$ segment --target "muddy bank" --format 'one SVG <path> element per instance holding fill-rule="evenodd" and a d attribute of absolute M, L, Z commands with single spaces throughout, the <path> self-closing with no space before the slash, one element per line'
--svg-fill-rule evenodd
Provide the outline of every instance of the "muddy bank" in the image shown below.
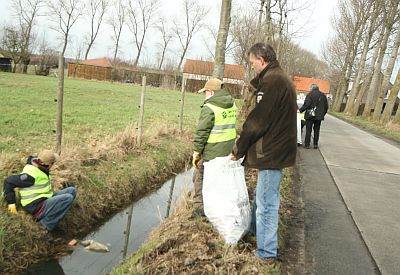
<path fill-rule="evenodd" d="M 184 197 L 176 212 L 151 234 L 145 244 L 133 255 L 120 266 L 114 269 L 111 274 L 230 274 L 279 274 L 280 266 L 273 268 L 266 266 L 255 258 L 254 254 L 256 247 L 254 238 L 244 241 L 240 241 L 237 246 L 226 246 L 222 238 L 205 218 L 192 218 L 191 214 L 193 210 L 191 197 Z M 281 185 L 281 196 L 280 227 L 279 250 L 282 252 L 284 243 L 283 238 L 285 230 L 285 222 L 288 211 L 284 204 L 290 199 L 292 170 L 286 170 Z M 249 194 L 253 194 L 256 183 L 256 172 L 252 170 L 246 173 Z"/>
<path fill-rule="evenodd" d="M 7 213 L 6 203 L 2 200 L 0 207 L 0 269 L 2 273 L 15 273 L 23 270 L 33 263 L 52 257 L 63 255 L 68 251 L 66 244 L 70 238 L 83 236 L 108 217 L 149 192 L 156 189 L 175 173 L 181 172 L 190 155 L 191 143 L 188 133 L 180 134 L 177 130 L 163 129 L 148 133 L 144 140 L 143 146 L 139 149 L 134 146 L 135 138 L 135 130 L 127 129 L 126 131 L 88 148 L 76 146 L 66 146 L 61 156 L 61 160 L 53 172 L 55 186 L 59 188 L 64 186 L 73 185 L 78 189 L 78 196 L 72 210 L 61 223 L 59 236 L 64 239 L 56 243 L 50 243 L 44 237 L 44 233 L 31 217 L 20 211 L 18 215 L 11 215 Z M 7 160 L 14 160 L 0 166 L 9 174 L 19 172 L 23 165 L 11 156 L 6 156 Z"/>

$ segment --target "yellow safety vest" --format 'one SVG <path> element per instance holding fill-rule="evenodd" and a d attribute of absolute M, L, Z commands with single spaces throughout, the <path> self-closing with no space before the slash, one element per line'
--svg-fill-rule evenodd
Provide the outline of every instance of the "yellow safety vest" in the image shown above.
<path fill-rule="evenodd" d="M 28 164 L 23 168 L 22 174 L 27 174 L 31 176 L 35 179 L 34 185 L 24 188 L 20 188 L 21 204 L 23 206 L 25 206 L 36 200 L 40 198 L 50 198 L 53 196 L 52 187 L 50 181 L 50 177 L 36 166 Z"/>
<path fill-rule="evenodd" d="M 203 105 L 209 107 L 214 113 L 215 120 L 214 121 L 214 125 L 208 138 L 207 143 L 217 143 L 231 140 L 236 138 L 236 130 L 235 128 L 236 124 L 237 108 L 234 102 L 233 107 L 227 108 L 222 108 L 209 103 L 205 103 L 207 104 Z"/>

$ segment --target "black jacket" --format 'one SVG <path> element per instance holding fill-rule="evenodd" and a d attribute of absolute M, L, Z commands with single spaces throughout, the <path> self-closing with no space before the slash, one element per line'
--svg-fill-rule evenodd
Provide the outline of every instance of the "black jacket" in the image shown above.
<path fill-rule="evenodd" d="M 4 181 L 3 186 L 5 201 L 6 199 L 7 204 L 16 204 L 16 199 L 14 189 L 18 187 L 18 188 L 22 188 L 31 186 L 34 184 L 35 180 L 33 177 L 27 174 L 15 174 L 17 175 L 12 175 L 8 177 Z M 40 198 L 23 207 L 25 211 L 31 214 L 35 214 L 41 207 L 46 198 Z M 32 164 L 33 157 L 31 156 L 27 159 L 27 164 Z M 41 169 L 44 173 L 48 174 L 47 171 Z"/>
<path fill-rule="evenodd" d="M 316 106 L 315 118 L 310 117 L 307 111 L 305 114 L 305 119 L 308 120 L 312 119 L 317 120 L 324 120 L 324 116 L 325 116 L 328 110 L 328 102 L 326 96 L 317 88 L 318 89 L 313 89 L 310 93 L 308 93 L 305 99 L 303 106 L 299 110 L 301 113 L 305 111 L 313 108 Z"/>
<path fill-rule="evenodd" d="M 297 146 L 296 141 L 297 132 L 296 127 L 297 108 L 295 88 L 291 80 L 281 68 L 277 60 L 268 64 L 267 66 L 251 83 L 257 90 L 257 94 L 255 98 L 256 104 L 255 108 L 250 112 L 243 125 L 243 129 L 232 152 L 239 158 L 246 154 L 245 163 L 249 168 L 264 169 L 281 169 L 295 164 Z"/>

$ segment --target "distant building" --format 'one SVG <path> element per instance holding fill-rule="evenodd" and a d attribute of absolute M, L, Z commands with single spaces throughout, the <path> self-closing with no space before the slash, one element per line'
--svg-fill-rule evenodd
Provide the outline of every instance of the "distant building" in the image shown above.
<path fill-rule="evenodd" d="M 214 63 L 209 61 L 194 60 L 190 59 L 186 59 L 183 69 L 183 76 L 186 80 L 186 90 L 194 92 L 200 90 L 204 85 L 206 81 L 212 77 L 214 67 Z M 225 64 L 224 71 L 224 75 L 223 82 L 226 88 L 234 95 L 238 96 L 241 92 L 244 84 L 245 70 L 244 65 L 230 64 Z"/>
<path fill-rule="evenodd" d="M 112 65 L 110 60 L 106 58 L 100 58 L 96 59 L 83 60 L 78 63 L 69 62 L 68 66 L 68 77 L 74 77 L 88 79 L 93 79 L 105 81 L 110 81 L 111 79 Z"/>
<path fill-rule="evenodd" d="M 331 96 L 330 93 L 330 85 L 328 81 L 320 79 L 315 78 L 311 78 L 294 76 L 293 78 L 293 82 L 294 82 L 297 94 L 297 99 L 303 102 L 306 96 L 311 90 L 310 88 L 311 84 L 315 84 L 318 85 L 320 91 L 329 97 Z"/>
<path fill-rule="evenodd" d="M 11 72 L 12 68 L 12 58 L 8 57 L 7 57 L 1 53 L 0 54 L 0 71 L 7 72 Z"/>

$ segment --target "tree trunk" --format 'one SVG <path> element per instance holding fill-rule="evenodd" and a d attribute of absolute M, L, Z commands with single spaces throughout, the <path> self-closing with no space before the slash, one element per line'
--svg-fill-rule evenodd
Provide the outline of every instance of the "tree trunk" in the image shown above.
<path fill-rule="evenodd" d="M 394 67 L 399 48 L 400 42 L 400 29 L 397 33 L 396 39 L 393 45 L 392 51 L 391 54 L 387 67 L 385 71 L 384 76 L 378 97 L 377 98 L 376 103 L 374 109 L 375 110 L 373 114 L 373 120 L 378 121 L 380 118 L 383 105 L 383 102 L 388 90 L 390 82 L 390 78 L 393 72 Z"/>
<path fill-rule="evenodd" d="M 400 104 L 399 106 L 394 117 L 393 122 L 399 124 L 400 124 Z"/>
<path fill-rule="evenodd" d="M 356 77 L 353 83 L 352 90 L 351 88 L 350 96 L 348 99 L 345 110 L 344 109 L 345 113 L 349 114 L 353 114 L 354 110 L 355 109 L 356 114 L 359 109 L 354 107 L 355 106 L 360 106 L 357 104 L 357 96 L 360 91 L 360 86 L 361 78 L 364 72 L 365 68 L 366 60 L 369 49 L 369 46 L 373 35 L 375 31 L 375 24 L 377 16 L 374 15 L 371 19 L 371 20 L 368 33 L 366 38 L 364 42 L 362 55 L 360 59 L 360 63 Z"/>
<path fill-rule="evenodd" d="M 356 101 L 351 112 L 352 115 L 357 115 L 358 113 L 359 108 L 363 101 L 365 93 L 368 91 L 374 71 L 375 64 L 377 60 L 379 53 L 380 47 L 376 46 L 372 59 L 363 84 L 359 93 L 356 98 Z M 378 44 L 379 46 L 382 41 L 384 36 L 384 32 L 381 32 L 377 41 L 377 46 Z"/>
<path fill-rule="evenodd" d="M 260 37 L 262 32 L 262 24 L 263 10 L 265 2 L 265 0 L 260 0 L 260 5 L 258 21 L 257 26 L 257 36 Z M 221 14 L 222 16 L 222 13 Z"/>
<path fill-rule="evenodd" d="M 394 84 L 392 88 L 391 87 L 391 92 L 388 99 L 383 114 L 382 112 L 381 121 L 382 123 L 386 123 L 390 120 L 393 109 L 400 90 L 400 70 L 399 70 Z M 400 117 L 400 112 L 398 107 L 396 115 L 399 119 Z"/>
<path fill-rule="evenodd" d="M 159 65 L 159 70 L 161 70 L 165 54 L 166 50 L 166 46 L 164 46 L 162 53 L 161 59 Z"/>
<path fill-rule="evenodd" d="M 362 115 L 363 118 L 367 118 L 369 117 L 371 112 L 371 108 L 376 90 L 378 89 L 379 81 L 380 80 L 381 68 L 383 61 L 388 41 L 389 35 L 390 30 L 386 30 L 383 41 L 382 42 L 380 46 L 379 55 L 376 63 L 375 64 L 373 76 L 367 94 L 367 98 L 365 106 Z"/>
<path fill-rule="evenodd" d="M 223 0 L 222 2 L 220 18 L 220 22 L 217 40 L 216 42 L 215 59 L 215 63 L 214 67 L 213 76 L 222 80 L 224 76 L 225 56 L 226 43 L 230 25 L 231 19 L 231 8 L 232 0 Z"/>
<path fill-rule="evenodd" d="M 56 125 L 56 150 L 59 155 L 61 152 L 62 136 L 62 132 L 63 110 L 63 104 L 64 82 L 64 56 L 62 52 L 59 57 L 58 67 L 58 85 L 57 100 L 57 104 Z"/>
<path fill-rule="evenodd" d="M 266 27 L 265 38 L 267 43 L 270 43 L 272 39 L 271 28 L 271 0 L 267 0 L 266 7 Z"/>

